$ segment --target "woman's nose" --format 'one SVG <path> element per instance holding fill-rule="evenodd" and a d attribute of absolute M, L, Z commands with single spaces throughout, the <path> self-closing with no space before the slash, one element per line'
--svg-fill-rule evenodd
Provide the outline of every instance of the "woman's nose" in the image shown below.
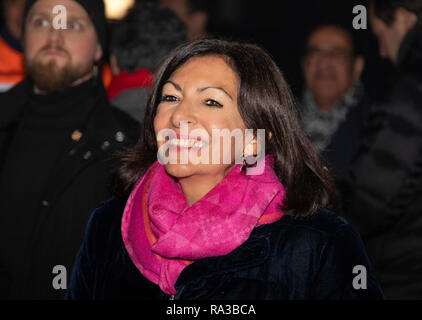
<path fill-rule="evenodd" d="M 190 102 L 186 100 L 182 100 L 179 104 L 175 109 L 171 116 L 170 120 L 172 124 L 175 128 L 180 128 L 182 125 L 182 123 L 192 124 L 196 122 L 196 118 L 194 114 L 193 106 Z"/>

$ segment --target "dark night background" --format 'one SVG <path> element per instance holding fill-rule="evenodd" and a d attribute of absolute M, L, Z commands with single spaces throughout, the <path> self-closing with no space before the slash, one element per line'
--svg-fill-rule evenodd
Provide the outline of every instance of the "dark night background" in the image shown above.
<path fill-rule="evenodd" d="M 209 30 L 212 35 L 237 40 L 255 43 L 265 48 L 275 60 L 283 72 L 293 91 L 296 95 L 300 95 L 303 82 L 300 65 L 304 50 L 306 38 L 309 33 L 315 26 L 325 23 L 334 23 L 344 26 L 352 31 L 359 44 L 358 48 L 366 58 L 366 66 L 363 76 L 363 80 L 369 95 L 374 97 L 376 93 L 382 93 L 385 81 L 393 69 L 389 62 L 381 60 L 378 56 L 377 40 L 371 33 L 369 21 L 367 30 L 353 30 L 352 22 L 355 15 L 352 11 L 355 5 L 363 5 L 368 7 L 368 0 L 286 0 L 282 1 L 268 0 L 210 0 L 211 6 Z"/>

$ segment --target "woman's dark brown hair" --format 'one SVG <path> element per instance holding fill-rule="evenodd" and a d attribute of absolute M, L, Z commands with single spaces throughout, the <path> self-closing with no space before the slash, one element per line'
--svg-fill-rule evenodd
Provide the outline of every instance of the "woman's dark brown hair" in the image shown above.
<path fill-rule="evenodd" d="M 296 108 L 291 92 L 280 71 L 271 57 L 260 48 L 254 45 L 214 39 L 205 39 L 186 44 L 174 50 L 162 64 L 156 75 L 156 79 L 151 93 L 143 123 L 140 140 L 136 146 L 120 155 L 120 163 L 117 174 L 117 191 L 120 196 L 127 197 L 137 182 L 157 158 L 157 143 L 153 123 L 161 97 L 163 86 L 175 71 L 191 58 L 210 55 L 217 55 L 222 57 L 238 75 L 240 82 L 240 86 L 238 94 L 238 107 L 246 127 L 250 129 L 265 129 L 266 135 L 266 154 L 275 154 L 274 169 L 279 179 L 286 189 L 286 197 L 283 210 L 287 213 L 294 216 L 307 216 L 323 208 L 330 208 L 336 203 L 337 193 L 331 177 L 316 152 L 303 132 L 297 119 Z"/>

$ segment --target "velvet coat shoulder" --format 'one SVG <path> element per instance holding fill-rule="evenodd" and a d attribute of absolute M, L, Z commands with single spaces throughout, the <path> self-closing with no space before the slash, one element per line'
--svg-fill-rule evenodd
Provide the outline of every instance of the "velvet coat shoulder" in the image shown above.
<path fill-rule="evenodd" d="M 377 282 L 371 275 L 371 267 L 362 242 L 354 227 L 341 218 L 328 211 L 321 211 L 308 218 L 301 220 L 286 216 L 276 223 L 257 227 L 245 243 L 227 255 L 198 260 L 183 270 L 176 283 L 176 299 L 187 300 L 275 300 L 287 299 L 291 300 L 304 299 L 383 299 L 383 293 Z M 67 299 L 121 299 L 132 298 L 152 300 L 170 298 L 159 290 L 158 286 L 145 279 L 132 263 L 123 244 L 120 229 L 120 225 L 125 202 L 114 197 L 103 204 L 93 213 L 89 222 L 84 240 L 76 261 L 67 295 Z M 361 270 L 363 279 L 356 287 L 357 270 Z"/>

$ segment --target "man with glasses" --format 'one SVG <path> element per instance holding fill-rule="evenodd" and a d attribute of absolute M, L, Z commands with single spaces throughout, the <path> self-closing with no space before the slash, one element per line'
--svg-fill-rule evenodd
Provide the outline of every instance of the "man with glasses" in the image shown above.
<path fill-rule="evenodd" d="M 303 127 L 317 150 L 323 152 L 327 147 L 334 135 L 353 109 L 361 105 L 364 96 L 363 87 L 359 79 L 364 67 L 364 59 L 357 55 L 353 39 L 349 32 L 341 27 L 333 25 L 325 25 L 319 27 L 312 32 L 307 41 L 307 51 L 302 64 L 306 87 L 303 94 L 301 112 Z"/>

